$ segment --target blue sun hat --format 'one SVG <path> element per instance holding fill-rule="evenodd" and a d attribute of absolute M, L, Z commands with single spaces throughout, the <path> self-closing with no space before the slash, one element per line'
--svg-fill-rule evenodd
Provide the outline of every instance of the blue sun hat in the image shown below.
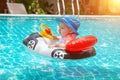
<path fill-rule="evenodd" d="M 72 15 L 67 15 L 61 18 L 58 18 L 57 21 L 61 22 L 61 21 L 65 23 L 72 31 L 78 35 L 78 32 L 77 32 L 80 25 L 80 22 L 78 18 Z"/>

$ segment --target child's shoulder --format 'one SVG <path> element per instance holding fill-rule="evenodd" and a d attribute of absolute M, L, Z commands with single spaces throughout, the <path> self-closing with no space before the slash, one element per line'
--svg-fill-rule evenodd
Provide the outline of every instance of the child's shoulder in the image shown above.
<path fill-rule="evenodd" d="M 68 34 L 65 38 L 65 42 L 69 42 L 71 40 L 76 38 L 77 36 L 77 34 L 73 33 L 72 34 Z"/>
<path fill-rule="evenodd" d="M 65 37 L 68 38 L 76 38 L 77 34 L 73 33 L 69 34 Z"/>

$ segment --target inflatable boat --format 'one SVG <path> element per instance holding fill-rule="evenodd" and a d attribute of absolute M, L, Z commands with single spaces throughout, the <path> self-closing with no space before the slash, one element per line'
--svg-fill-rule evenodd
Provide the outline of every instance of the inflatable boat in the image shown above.
<path fill-rule="evenodd" d="M 34 51 L 34 52 L 44 56 L 55 58 L 62 59 L 81 59 L 94 56 L 95 54 L 96 56 L 96 52 L 94 47 L 95 43 L 96 45 L 97 39 L 95 36 L 89 35 L 91 36 L 86 36 L 81 38 L 77 38 L 68 42 L 65 47 L 66 48 L 56 48 L 58 47 L 52 48 L 47 47 L 51 44 L 55 43 L 58 40 L 53 40 L 53 38 L 51 34 L 52 34 L 49 28 L 49 27 L 44 24 L 43 23 L 40 27 L 42 31 L 40 32 L 38 32 L 31 34 L 28 36 L 23 40 L 23 44 L 31 50 Z"/>

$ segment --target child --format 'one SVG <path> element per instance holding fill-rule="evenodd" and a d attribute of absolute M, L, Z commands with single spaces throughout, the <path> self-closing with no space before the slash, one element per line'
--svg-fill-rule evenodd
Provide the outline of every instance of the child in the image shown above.
<path fill-rule="evenodd" d="M 63 18 L 59 19 L 59 23 L 60 21 L 59 26 L 59 32 L 61 36 L 61 38 L 59 38 L 55 36 L 54 35 L 54 39 L 58 39 L 59 41 L 51 45 L 49 45 L 49 49 L 50 48 L 56 47 L 65 48 L 66 43 L 73 39 L 75 39 L 78 34 L 78 32 L 77 31 L 80 25 L 80 23 L 78 19 L 74 16 L 64 16 Z"/>

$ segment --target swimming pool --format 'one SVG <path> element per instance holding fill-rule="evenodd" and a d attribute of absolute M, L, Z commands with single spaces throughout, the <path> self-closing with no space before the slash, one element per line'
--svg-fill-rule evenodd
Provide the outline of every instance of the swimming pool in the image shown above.
<path fill-rule="evenodd" d="M 30 34 L 36 32 L 40 31 L 39 28 L 40 24 L 43 23 L 47 24 L 53 31 L 56 35 L 60 35 L 57 32 L 57 23 L 55 20 L 57 16 L 23 16 L 25 15 L 19 16 L 9 16 L 3 15 L 1 16 L 0 17 L 0 80 L 51 80 L 119 80 L 120 78 L 120 39 L 120 35 L 119 31 L 120 27 L 120 17 L 111 17 L 107 16 L 99 17 L 91 17 L 83 16 L 85 17 L 80 17 L 81 27 L 80 25 L 79 31 L 80 35 L 77 37 L 80 37 L 88 35 L 93 35 L 97 37 L 98 38 L 98 42 L 95 47 L 97 52 L 96 56 L 80 60 L 62 60 L 45 57 L 37 54 L 35 54 L 30 51 L 26 49 L 22 42 L 25 37 Z"/>

